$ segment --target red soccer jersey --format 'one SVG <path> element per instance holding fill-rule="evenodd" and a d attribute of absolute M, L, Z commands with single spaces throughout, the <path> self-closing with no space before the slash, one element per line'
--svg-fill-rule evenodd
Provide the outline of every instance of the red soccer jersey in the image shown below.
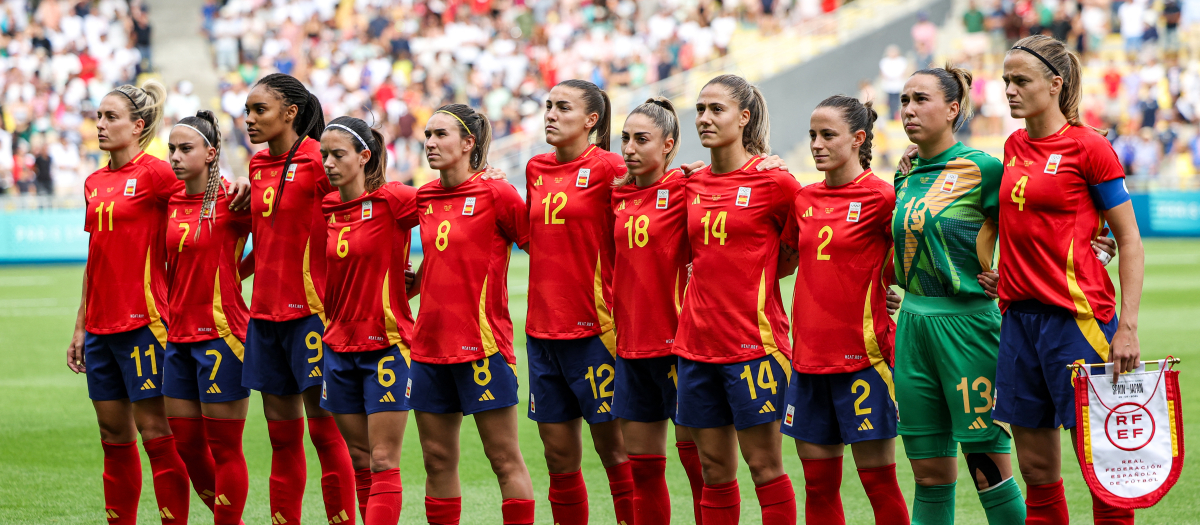
<path fill-rule="evenodd" d="M 318 141 L 305 137 L 286 172 L 283 165 L 287 155 L 273 156 L 265 149 L 252 156 L 249 167 L 251 178 L 251 208 L 253 220 L 254 282 L 251 310 L 252 318 L 276 321 L 286 321 L 324 312 L 323 298 L 326 278 L 326 262 L 325 258 L 326 228 L 321 212 L 322 198 L 334 190 L 324 172 Z M 278 195 L 281 177 L 287 178 L 282 200 Z"/>
<path fill-rule="evenodd" d="M 737 171 L 715 175 L 708 166 L 692 174 L 686 183 L 687 219 L 693 267 L 692 278 L 687 288 L 674 349 L 677 355 L 696 361 L 723 364 L 737 363 L 779 353 L 779 358 L 789 358 L 788 322 L 783 306 L 777 278 L 777 269 L 780 241 L 800 185 L 789 173 L 779 170 L 758 171 L 755 167 L 762 159 L 757 156 Z"/>
<path fill-rule="evenodd" d="M 626 172 L 622 156 L 591 145 L 579 158 L 559 164 L 553 152 L 536 156 L 527 163 L 527 205 L 530 228 L 530 276 L 526 333 L 537 338 L 563 340 L 603 335 L 611 351 L 615 343 L 612 339 L 611 284 L 614 252 L 613 239 L 614 219 L 610 200 L 613 180 Z"/>
<path fill-rule="evenodd" d="M 238 342 L 229 346 L 240 353 L 241 341 L 245 341 L 248 311 L 241 294 L 241 279 L 237 269 L 251 227 L 250 211 L 230 212 L 228 205 L 230 198 L 220 189 L 211 209 L 215 216 L 212 221 L 202 209 L 204 193 L 189 195 L 184 191 L 176 192 L 169 201 L 166 246 L 168 270 L 170 325 L 169 342 L 188 343 L 235 336 Z"/>
<path fill-rule="evenodd" d="M 651 186 L 641 188 L 631 182 L 613 190 L 612 201 L 616 220 L 614 230 L 616 251 L 613 285 L 614 312 L 617 328 L 617 353 L 623 358 L 649 358 L 670 355 L 676 334 L 679 315 L 688 278 L 686 266 L 691 256 L 687 232 L 687 214 L 684 186 L 687 180 L 679 170 L 671 170 Z"/>
<path fill-rule="evenodd" d="M 424 258 L 421 269 L 421 305 L 414 336 L 413 359 L 421 363 L 450 364 L 479 360 L 500 352 L 508 364 L 515 365 L 512 341 L 513 328 L 508 308 L 507 273 L 512 244 L 522 245 L 528 242 L 528 221 L 524 204 L 515 189 L 505 181 L 483 180 L 477 175 L 451 189 L 442 188 L 440 179 L 427 183 L 416 193 Z"/>
<path fill-rule="evenodd" d="M 796 227 L 788 227 L 788 244 L 796 244 L 799 259 L 792 311 L 794 352 L 792 361 L 794 370 L 802 373 L 823 374 L 854 372 L 872 366 L 894 366 L 895 324 L 886 312 L 886 272 L 893 242 L 890 229 L 896 199 L 893 185 L 880 179 L 868 170 L 850 183 L 830 188 L 824 181 L 804 187 L 797 196 L 793 212 Z"/>
<path fill-rule="evenodd" d="M 85 180 L 85 199 L 87 207 L 84 230 L 91 234 L 85 271 L 86 292 L 85 305 L 85 329 L 92 334 L 110 334 L 123 332 L 149 325 L 160 341 L 166 341 L 167 300 L 165 237 L 167 205 L 171 195 L 183 188 L 166 162 L 143 152 L 116 171 L 103 166 Z"/>
<path fill-rule="evenodd" d="M 1091 241 L 1103 226 L 1103 215 L 1089 194 L 1089 187 L 1124 177 L 1123 169 L 1111 145 L 1099 134 L 1087 128 L 1067 125 L 1057 133 L 1040 139 L 1031 139 L 1023 128 L 1013 133 L 1005 143 L 1004 157 L 1005 165 L 1000 191 L 999 286 L 1000 306 L 1003 311 L 1014 301 L 1033 300 L 1067 309 L 1081 319 L 1095 318 L 1108 323 L 1114 316 L 1115 291 L 1109 275 L 1091 249 Z"/>
<path fill-rule="evenodd" d="M 330 193 L 323 198 L 322 211 L 327 221 L 327 239 L 325 255 L 328 271 L 325 299 L 328 324 L 322 340 L 335 352 L 356 352 L 376 350 L 399 345 L 402 354 L 408 357 L 414 320 L 407 299 L 404 275 L 408 265 L 412 228 L 417 225 L 416 189 L 396 182 L 388 182 L 378 189 L 348 202 L 342 202 L 338 192 Z"/>

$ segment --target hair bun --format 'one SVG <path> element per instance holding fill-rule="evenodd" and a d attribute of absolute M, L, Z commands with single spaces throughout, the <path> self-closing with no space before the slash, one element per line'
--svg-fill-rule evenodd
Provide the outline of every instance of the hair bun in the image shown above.
<path fill-rule="evenodd" d="M 202 109 L 197 112 L 195 116 L 212 124 L 216 125 L 216 120 L 215 116 L 213 112 L 209 110 Z"/>

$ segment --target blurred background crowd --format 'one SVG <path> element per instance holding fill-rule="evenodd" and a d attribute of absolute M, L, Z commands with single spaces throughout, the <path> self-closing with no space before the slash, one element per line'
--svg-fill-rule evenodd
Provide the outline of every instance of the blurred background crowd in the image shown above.
<path fill-rule="evenodd" d="M 627 92 L 644 98 L 648 86 L 729 54 L 744 41 L 766 41 L 803 24 L 821 23 L 823 14 L 853 6 L 855 0 L 566 0 L 206 0 L 195 27 L 211 48 L 211 68 L 216 89 L 202 100 L 200 87 L 185 80 L 171 85 L 166 114 L 172 121 L 202 108 L 220 108 L 225 139 L 225 172 L 235 175 L 258 146 L 248 143 L 241 120 L 245 98 L 256 79 L 275 70 L 298 76 L 319 96 L 328 117 L 353 114 L 378 125 L 391 142 L 389 179 L 419 183 L 429 179 L 420 151 L 425 121 L 439 105 L 458 101 L 485 110 L 499 139 L 540 134 L 542 106 L 548 88 L 566 78 L 585 78 L 616 94 Z M 1107 130 L 1133 184 L 1156 188 L 1200 187 L 1200 139 L 1196 125 L 1200 118 L 1200 0 L 964 0 L 951 19 L 940 27 L 922 17 L 912 28 L 913 52 L 892 48 L 880 59 L 878 78 L 863 79 L 860 96 L 875 99 L 885 115 L 896 116 L 899 90 L 911 71 L 949 60 L 966 66 L 976 75 L 971 94 L 978 112 L 960 138 L 999 156 L 1005 138 L 1021 124 L 1009 118 L 1000 75 L 1003 52 L 1017 39 L 1030 34 L 1047 34 L 1066 41 L 1085 58 L 1084 120 Z M 158 59 L 150 51 L 155 33 L 143 0 L 0 0 L 0 166 L 0 192 L 74 197 L 84 178 L 104 161 L 94 134 L 95 105 L 115 86 L 154 76 Z M 876 156 L 890 166 L 907 142 L 897 121 L 882 120 Z M 799 172 L 812 162 L 801 151 L 781 152 Z M 149 152 L 164 157 L 167 125 Z"/>

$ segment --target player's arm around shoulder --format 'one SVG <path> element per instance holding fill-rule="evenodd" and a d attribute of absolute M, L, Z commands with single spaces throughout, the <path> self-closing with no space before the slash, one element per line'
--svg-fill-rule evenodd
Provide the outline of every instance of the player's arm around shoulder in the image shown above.
<path fill-rule="evenodd" d="M 496 209 L 496 219 L 498 228 L 502 231 L 506 238 L 528 253 L 529 243 L 529 216 L 525 204 L 514 187 L 505 181 L 496 181 L 490 180 L 485 182 L 491 193 Z"/>

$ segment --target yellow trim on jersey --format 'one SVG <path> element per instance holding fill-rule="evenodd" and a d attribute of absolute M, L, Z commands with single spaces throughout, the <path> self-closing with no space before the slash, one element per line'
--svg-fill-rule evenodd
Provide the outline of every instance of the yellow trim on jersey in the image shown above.
<path fill-rule="evenodd" d="M 310 254 L 311 238 L 306 244 L 302 262 L 303 284 L 309 308 L 310 308 L 310 314 L 318 314 L 323 324 L 328 325 L 324 312 L 323 305 L 320 297 L 317 293 L 311 275 Z"/>
<path fill-rule="evenodd" d="M 615 359 L 616 353 L 616 346 L 615 331 L 613 325 L 613 319 L 604 297 L 604 285 L 602 277 L 602 261 L 599 253 L 595 268 L 593 288 L 594 294 L 594 302 L 599 326 L 601 331 L 600 339 Z"/>
<path fill-rule="evenodd" d="M 1063 126 L 1056 134 L 1057 135 L 1062 135 L 1072 126 L 1069 122 Z"/>
<path fill-rule="evenodd" d="M 580 159 L 588 157 L 591 153 L 598 149 L 598 145 L 592 144 L 587 148 L 583 154 L 579 157 Z"/>
<path fill-rule="evenodd" d="M 244 348 L 243 343 L 236 338 L 232 333 L 223 310 L 221 291 L 220 271 L 218 267 L 215 273 L 214 288 L 212 304 L 213 318 L 217 333 L 229 346 L 239 360 L 244 361 Z"/>
<path fill-rule="evenodd" d="M 1093 317 L 1094 313 L 1083 292 L 1077 281 L 1073 258 L 1073 250 L 1074 240 L 1070 239 L 1065 269 L 1068 290 L 1074 303 L 1076 311 L 1074 316 L 1078 319 L 1085 319 Z"/>
<path fill-rule="evenodd" d="M 397 320 L 390 303 L 390 295 L 389 272 L 385 273 L 382 290 L 382 304 L 384 313 L 385 325 L 385 330 L 387 334 L 389 344 L 393 345 L 398 347 L 407 364 L 411 367 L 411 350 L 403 341 L 399 333 Z"/>
<path fill-rule="evenodd" d="M 784 356 L 782 352 L 776 352 L 770 355 L 778 362 L 785 372 L 785 377 L 790 385 L 790 378 L 793 370 L 791 362 L 788 358 Z"/>
<path fill-rule="evenodd" d="M 873 283 L 869 283 L 864 305 L 863 324 L 863 334 L 866 353 L 873 368 L 877 371 L 888 387 L 891 400 L 895 400 L 895 389 L 892 372 L 889 368 L 886 361 L 882 355 L 876 335 L 874 331 L 873 314 L 871 307 L 871 295 Z"/>
<path fill-rule="evenodd" d="M 681 294 L 680 286 L 682 271 L 678 269 L 675 280 L 675 288 L 673 297 L 674 305 L 677 315 L 680 315 L 682 311 L 682 302 L 684 295 Z M 686 293 L 686 282 L 684 282 L 683 292 Z"/>
<path fill-rule="evenodd" d="M 758 326 L 764 350 L 768 356 L 779 351 L 773 336 L 772 328 L 765 312 L 767 293 L 765 268 L 760 279 L 760 284 L 758 292 L 757 309 Z"/>
<path fill-rule="evenodd" d="M 868 176 L 873 174 L 873 172 L 868 167 L 868 169 L 864 171 L 861 175 L 854 180 L 854 183 L 859 183 Z"/>
<path fill-rule="evenodd" d="M 995 258 L 995 254 L 998 237 L 998 225 L 994 219 L 987 217 L 977 235 L 976 242 L 976 247 L 977 257 L 983 271 L 988 271 L 992 269 Z"/>
<path fill-rule="evenodd" d="M 240 263 L 243 257 L 244 249 L 247 238 L 245 237 L 239 237 L 236 242 L 234 254 L 234 267 L 236 282 L 241 282 L 240 269 Z"/>
<path fill-rule="evenodd" d="M 498 350 L 494 334 L 488 321 L 486 310 L 486 304 L 487 276 L 485 276 L 482 287 L 478 305 L 478 320 L 482 346 L 486 357 L 494 355 Z"/>
<path fill-rule="evenodd" d="M 152 280 L 151 261 L 152 248 L 147 249 L 143 286 L 148 316 L 150 322 L 148 326 L 151 331 L 160 345 L 164 350 L 167 342 L 167 330 L 156 307 L 151 287 Z"/>
<path fill-rule="evenodd" d="M 141 151 L 130 163 L 135 163 L 147 154 L 146 153 L 145 151 Z"/>
<path fill-rule="evenodd" d="M 740 171 L 748 171 L 762 161 L 764 157 L 758 156 L 754 156 L 745 164 L 740 169 Z"/>

